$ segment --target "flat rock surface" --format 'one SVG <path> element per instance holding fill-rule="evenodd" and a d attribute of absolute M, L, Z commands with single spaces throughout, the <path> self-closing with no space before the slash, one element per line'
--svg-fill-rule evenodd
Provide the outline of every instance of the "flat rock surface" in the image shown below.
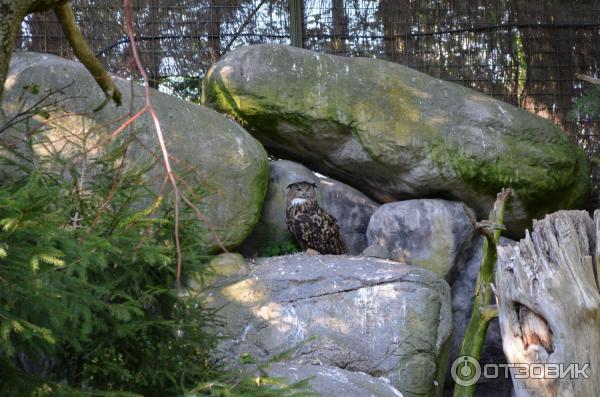
<path fill-rule="evenodd" d="M 281 377 L 287 379 L 291 382 L 297 382 L 311 377 L 309 384 L 311 390 L 321 396 L 326 397 L 340 396 L 347 397 L 403 397 L 402 393 L 385 381 L 360 372 L 354 372 L 334 367 L 323 365 L 308 365 L 291 362 L 291 363 L 284 362 L 282 363 L 273 363 L 267 371 L 270 376 L 277 377 Z"/>
<path fill-rule="evenodd" d="M 372 258 L 344 256 L 312 256 L 298 254 L 257 260 L 250 263 L 250 273 L 238 281 L 205 291 L 203 296 L 212 307 L 222 307 L 220 312 L 226 324 L 221 333 L 233 338 L 222 343 L 220 350 L 225 361 L 235 362 L 241 353 L 248 353 L 262 361 L 284 353 L 304 364 L 319 363 L 352 371 L 363 372 L 375 377 L 384 376 L 405 396 L 422 396 L 437 392 L 434 381 L 441 385 L 444 380 L 439 378 L 445 369 L 446 362 L 440 362 L 448 345 L 451 329 L 450 289 L 447 283 L 428 270 L 391 261 Z"/>

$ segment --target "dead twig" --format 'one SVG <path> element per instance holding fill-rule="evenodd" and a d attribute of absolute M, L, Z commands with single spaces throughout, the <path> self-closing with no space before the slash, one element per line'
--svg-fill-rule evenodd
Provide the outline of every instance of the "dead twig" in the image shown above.
<path fill-rule="evenodd" d="M 149 112 L 155 127 L 163 159 L 163 164 L 167 175 L 172 186 L 175 197 L 174 203 L 175 221 L 174 231 L 175 243 L 177 254 L 177 265 L 176 280 L 178 288 L 181 288 L 182 256 L 179 232 L 180 205 L 180 192 L 170 162 L 160 122 L 151 101 L 149 79 L 138 53 L 133 24 L 133 10 L 131 0 L 124 0 L 125 18 L 126 27 L 131 45 L 132 54 L 135 65 L 141 74 L 144 82 L 144 90 L 146 103 L 144 110 Z"/>
<path fill-rule="evenodd" d="M 578 80 L 580 80 L 588 82 L 595 85 L 600 85 L 600 79 L 585 75 L 576 73 L 575 76 Z"/>

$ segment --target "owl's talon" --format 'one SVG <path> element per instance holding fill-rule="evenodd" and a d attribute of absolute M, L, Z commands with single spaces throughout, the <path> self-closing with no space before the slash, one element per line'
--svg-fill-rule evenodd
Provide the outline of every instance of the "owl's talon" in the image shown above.
<path fill-rule="evenodd" d="M 319 252 L 311 248 L 309 248 L 306 250 L 306 254 L 310 256 L 314 256 L 319 255 Z"/>

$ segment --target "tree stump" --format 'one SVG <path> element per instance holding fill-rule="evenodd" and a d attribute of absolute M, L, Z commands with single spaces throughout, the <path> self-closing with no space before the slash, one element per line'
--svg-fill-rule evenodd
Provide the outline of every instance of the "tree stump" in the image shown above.
<path fill-rule="evenodd" d="M 586 211 L 560 211 L 549 215 L 540 221 L 534 221 L 533 232 L 529 233 L 515 247 L 499 247 L 496 277 L 496 289 L 504 352 L 509 363 L 515 365 L 511 370 L 516 397 L 585 396 L 600 396 L 600 296 L 597 283 L 598 245 L 597 240 L 600 233 L 600 211 L 595 212 L 593 222 Z"/>

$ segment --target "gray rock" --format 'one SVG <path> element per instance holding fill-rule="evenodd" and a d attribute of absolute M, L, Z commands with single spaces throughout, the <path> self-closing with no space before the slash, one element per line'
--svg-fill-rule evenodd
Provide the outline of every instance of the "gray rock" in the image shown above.
<path fill-rule="evenodd" d="M 473 296 L 481 260 L 483 243 L 483 238 L 479 237 L 477 241 L 465 255 L 466 264 L 458 277 L 452 285 L 452 314 L 453 329 L 449 365 L 458 357 L 473 306 Z M 501 333 L 499 327 L 498 319 L 494 319 L 490 323 L 480 358 L 480 364 L 503 364 L 507 362 L 503 351 Z M 475 397 L 511 397 L 513 390 L 511 379 L 500 378 L 495 380 L 483 379 L 478 383 Z M 500 245 L 516 245 L 515 241 L 501 237 Z M 447 384 L 450 390 L 453 383 L 448 375 Z M 449 389 L 446 395 L 451 396 L 452 394 Z"/>
<path fill-rule="evenodd" d="M 244 257 L 238 253 L 222 253 L 212 258 L 208 264 L 207 268 L 200 272 L 188 272 L 187 277 L 187 287 L 195 293 L 204 289 L 210 286 L 218 285 L 245 277 L 249 272 L 249 268 L 245 261 Z"/>
<path fill-rule="evenodd" d="M 202 297 L 212 307 L 222 307 L 220 313 L 227 325 L 220 333 L 232 338 L 221 344 L 220 349 L 223 359 L 230 363 L 235 363 L 240 354 L 247 352 L 262 362 L 285 352 L 299 363 L 319 363 L 390 379 L 391 383 L 407 397 L 427 395 L 439 395 L 446 367 L 444 359 L 451 328 L 449 285 L 430 271 L 414 266 L 374 258 L 339 256 L 312 256 L 299 254 L 287 256 L 255 260 L 246 279 L 220 288 L 206 290 Z"/>
<path fill-rule="evenodd" d="M 357 190 L 341 182 L 328 178 L 319 178 L 319 182 L 318 186 L 321 191 L 323 198 L 323 208 L 335 217 L 338 222 L 342 236 L 351 255 L 355 255 L 361 253 L 367 246 L 367 240 L 366 233 L 370 218 L 377 209 L 379 205 Z"/>
<path fill-rule="evenodd" d="M 240 48 L 225 55 L 209 72 L 204 82 L 203 100 L 205 104 L 233 115 L 277 157 L 299 161 L 317 171 L 349 184 L 382 203 L 414 198 L 439 197 L 465 202 L 484 220 L 487 216 L 501 187 L 512 187 L 514 191 L 505 220 L 511 235 L 521 235 L 533 219 L 560 208 L 571 208 L 585 205 L 591 188 L 590 165 L 585 153 L 568 139 L 567 134 L 548 120 L 460 85 L 436 79 L 396 63 L 370 59 L 341 57 L 286 46 L 259 45 Z"/>
<path fill-rule="evenodd" d="M 256 224 L 267 189 L 268 175 L 268 158 L 261 144 L 235 122 L 211 109 L 193 104 L 151 89 L 151 99 L 160 121 L 175 171 L 185 182 L 180 182 L 180 188 L 207 216 L 223 243 L 230 248 L 237 246 L 247 237 Z M 39 164 L 54 148 L 62 159 L 71 158 L 81 162 L 82 147 L 89 148 L 100 143 L 97 150 L 88 151 L 88 159 L 106 150 L 108 142 L 105 138 L 128 118 L 131 96 L 134 111 L 139 111 L 144 105 L 143 88 L 136 84 L 132 87 L 130 81 L 115 77 L 115 83 L 123 94 L 123 106 L 117 107 L 110 101 L 100 112 L 92 112 L 104 99 L 104 95 L 85 68 L 80 63 L 51 55 L 35 53 L 15 53 L 12 58 L 4 93 L 2 108 L 8 118 L 19 112 L 23 101 L 26 109 L 46 94 L 55 91 L 42 105 L 53 123 L 48 123 L 33 136 L 33 151 L 29 153 Z M 129 147 L 126 161 L 127 167 L 153 165 L 145 176 L 155 191 L 159 189 L 164 178 L 164 169 L 146 149 L 135 141 Z M 132 123 L 137 138 L 156 153 L 160 153 L 154 125 L 149 115 L 145 114 Z M 208 252 L 216 251 L 217 245 L 203 222 L 198 222 L 198 250 Z M 17 142 L 27 135 L 27 123 L 22 122 L 0 136 L 4 142 Z M 0 170 L 0 179 L 11 177 L 15 167 L 3 166 Z M 38 116 L 30 121 L 32 129 L 44 123 L 43 117 Z M 94 169 L 84 173 L 93 180 Z M 129 134 L 126 128 L 121 137 Z M 53 141 L 53 145 L 47 145 L 48 140 Z M 21 145 L 25 151 L 28 145 Z"/>
<path fill-rule="evenodd" d="M 301 164 L 286 160 L 270 161 L 269 187 L 260 218 L 256 228 L 240 248 L 240 252 L 249 257 L 266 255 L 272 256 L 271 250 L 278 254 L 277 247 L 293 239 L 287 228 L 285 220 L 285 213 L 287 202 L 287 185 L 294 182 L 307 181 L 317 184 L 317 195 L 320 205 L 337 219 L 344 240 L 351 254 L 359 254 L 366 246 L 366 230 L 370 217 L 378 207 L 376 203 L 352 187 L 332 179 L 320 177 Z"/>
<path fill-rule="evenodd" d="M 475 232 L 471 220 L 475 218 L 471 211 L 461 203 L 437 199 L 424 199 L 420 200 L 409 200 L 385 204 L 380 207 L 371 218 L 367 231 L 367 240 L 370 245 L 380 245 L 390 252 L 393 260 L 424 267 L 451 282 L 460 270 L 461 261 L 458 260 L 464 252 L 473 242 Z"/>
<path fill-rule="evenodd" d="M 326 397 L 340 396 L 347 397 L 403 397 L 402 393 L 392 386 L 386 381 L 366 374 L 361 372 L 354 372 L 338 368 L 325 365 L 309 365 L 292 362 L 284 362 L 282 363 L 274 363 L 266 370 L 269 376 L 287 379 L 291 383 L 310 378 L 309 385 L 311 391 L 316 393 L 321 396 Z"/>
<path fill-rule="evenodd" d="M 384 259 L 391 259 L 391 255 L 388 250 L 384 247 L 379 245 L 373 244 L 375 245 L 369 245 L 361 254 L 362 256 L 379 258 Z"/>

